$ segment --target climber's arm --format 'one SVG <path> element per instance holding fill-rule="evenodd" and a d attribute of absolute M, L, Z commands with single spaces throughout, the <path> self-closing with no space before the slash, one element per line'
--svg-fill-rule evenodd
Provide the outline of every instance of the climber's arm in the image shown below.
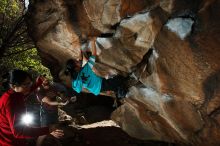
<path fill-rule="evenodd" d="M 97 55 L 96 46 L 96 39 L 98 38 L 94 37 L 91 39 L 91 52 L 93 56 L 96 56 Z"/>

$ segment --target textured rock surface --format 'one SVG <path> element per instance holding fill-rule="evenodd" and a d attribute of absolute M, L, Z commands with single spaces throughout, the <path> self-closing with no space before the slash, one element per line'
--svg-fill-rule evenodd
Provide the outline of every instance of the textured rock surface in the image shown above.
<path fill-rule="evenodd" d="M 30 34 L 34 40 L 46 65 L 51 69 L 55 77 L 64 63 L 68 58 L 81 59 L 80 48 L 86 44 L 81 40 L 89 40 L 89 36 L 100 36 L 97 40 L 98 54 L 98 60 L 95 66 L 98 74 L 106 78 L 115 74 L 130 75 L 143 84 L 130 87 L 123 105 L 113 112 L 112 117 L 129 135 L 139 139 L 161 140 L 163 141 L 205 146 L 210 145 L 215 146 L 220 145 L 220 109 L 220 39 L 220 0 L 163 0 L 159 1 L 147 0 L 79 0 L 72 1 L 68 0 L 49 0 L 41 1 L 36 0 L 29 9 L 27 19 Z"/>

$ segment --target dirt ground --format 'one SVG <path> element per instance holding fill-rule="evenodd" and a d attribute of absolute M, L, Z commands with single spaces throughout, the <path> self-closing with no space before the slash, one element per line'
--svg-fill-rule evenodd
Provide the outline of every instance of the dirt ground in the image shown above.
<path fill-rule="evenodd" d="M 77 98 L 77 102 L 71 103 L 67 106 L 60 109 L 59 112 L 59 120 L 61 121 L 58 127 L 59 129 L 63 129 L 65 136 L 61 139 L 59 141 L 55 139 L 51 136 L 47 136 L 42 142 L 41 146 L 177 146 L 174 144 L 162 142 L 150 141 L 144 141 L 136 139 L 131 137 L 122 130 L 115 122 L 110 119 L 111 113 L 116 109 L 112 106 L 114 102 L 111 97 L 101 96 L 97 97 L 90 94 L 85 94 L 85 95 Z"/>
<path fill-rule="evenodd" d="M 53 139 L 52 137 L 48 136 L 45 140 L 42 146 L 57 146 L 55 145 L 60 146 L 60 145 L 65 146 L 177 146 L 177 145 L 169 143 L 150 141 L 146 141 L 138 140 L 134 138 L 131 137 L 121 130 L 119 127 L 110 126 L 108 127 L 103 127 L 76 129 L 72 127 L 69 127 L 63 128 L 66 136 L 60 140 L 60 143 Z"/>

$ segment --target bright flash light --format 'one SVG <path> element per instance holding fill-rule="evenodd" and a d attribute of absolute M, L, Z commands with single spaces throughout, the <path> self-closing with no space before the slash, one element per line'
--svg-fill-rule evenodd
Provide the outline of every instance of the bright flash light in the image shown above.
<path fill-rule="evenodd" d="M 22 116 L 22 123 L 26 125 L 28 125 L 32 124 L 34 119 L 32 114 L 28 113 L 26 113 L 26 114 Z"/>

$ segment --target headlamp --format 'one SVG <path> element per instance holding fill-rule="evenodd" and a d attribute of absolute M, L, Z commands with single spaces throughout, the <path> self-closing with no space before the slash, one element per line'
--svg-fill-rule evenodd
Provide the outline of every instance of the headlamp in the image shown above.
<path fill-rule="evenodd" d="M 23 115 L 22 118 L 22 123 L 26 125 L 29 125 L 33 123 L 34 117 L 31 113 L 27 113 Z"/>

